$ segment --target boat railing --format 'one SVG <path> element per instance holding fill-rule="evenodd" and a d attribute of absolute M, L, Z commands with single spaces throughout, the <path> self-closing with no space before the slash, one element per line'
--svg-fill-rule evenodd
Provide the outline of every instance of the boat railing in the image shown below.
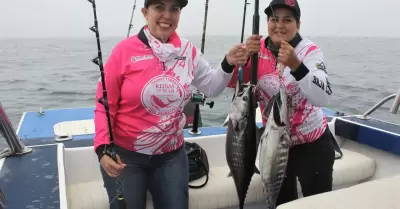
<path fill-rule="evenodd" d="M 360 118 L 363 119 L 369 119 L 369 115 L 373 113 L 376 110 L 382 106 L 382 105 L 391 100 L 394 99 L 394 101 L 390 109 L 390 112 L 394 114 L 396 114 L 399 108 L 400 104 L 400 88 L 399 91 L 398 90 L 397 94 L 393 94 L 386 97 L 376 104 L 370 109 L 363 114 Z"/>
<path fill-rule="evenodd" d="M 5 139 L 9 147 L 0 152 L 0 159 L 3 158 L 10 156 L 16 155 L 20 155 L 32 152 L 32 149 L 25 146 L 21 141 L 11 123 L 0 101 L 0 133 Z"/>

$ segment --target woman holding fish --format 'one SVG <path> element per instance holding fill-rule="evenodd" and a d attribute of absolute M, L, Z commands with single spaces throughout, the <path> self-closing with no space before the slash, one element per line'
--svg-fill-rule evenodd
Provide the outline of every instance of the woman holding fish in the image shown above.
<path fill-rule="evenodd" d="M 123 40 L 116 45 L 106 63 L 104 69 L 106 88 L 108 95 L 109 110 L 116 154 L 116 162 L 106 150 L 110 140 L 105 107 L 97 101 L 95 112 L 95 128 L 94 147 L 101 165 L 101 171 L 110 202 L 110 209 L 118 209 L 117 193 L 122 192 L 124 201 L 128 209 L 145 209 L 147 191 L 150 191 L 155 209 L 188 209 L 188 160 L 184 145 L 184 136 L 183 129 L 185 122 L 184 107 L 190 100 L 191 96 L 190 85 L 194 86 L 209 97 L 217 96 L 223 91 L 233 75 L 233 69 L 235 65 L 245 64 L 248 56 L 244 45 L 236 45 L 223 57 L 216 68 L 212 68 L 199 51 L 190 41 L 179 37 L 175 31 L 178 25 L 182 8 L 188 4 L 188 0 L 145 0 L 142 12 L 147 23 L 138 34 Z M 103 89 L 101 79 L 97 89 L 96 100 L 103 98 Z M 119 189 L 114 177 L 118 177 L 122 185 Z"/>
<path fill-rule="evenodd" d="M 296 176 L 298 178 L 302 188 L 303 196 L 308 196 L 332 190 L 332 174 L 335 157 L 333 140 L 332 135 L 327 125 L 327 120 L 321 108 L 329 102 L 332 92 L 324 62 L 324 57 L 322 51 L 316 44 L 309 40 L 301 37 L 299 33 L 300 23 L 300 8 L 296 0 L 273 0 L 265 10 L 268 20 L 268 37 L 264 38 L 258 35 L 253 35 L 247 39 L 247 47 L 250 53 L 259 53 L 258 60 L 258 81 L 256 93 L 262 111 L 272 96 L 278 94 L 280 87 L 280 82 L 284 83 L 284 88 L 288 97 L 291 142 L 289 152 L 286 174 L 277 199 L 276 205 L 282 204 L 298 198 Z M 243 71 L 244 82 L 248 82 L 250 78 L 250 67 L 253 60 L 249 60 Z M 235 74 L 228 87 L 234 87 L 238 73 L 235 67 Z M 279 65 L 284 65 L 282 78 L 280 78 Z M 269 115 L 263 115 L 264 126 Z"/>

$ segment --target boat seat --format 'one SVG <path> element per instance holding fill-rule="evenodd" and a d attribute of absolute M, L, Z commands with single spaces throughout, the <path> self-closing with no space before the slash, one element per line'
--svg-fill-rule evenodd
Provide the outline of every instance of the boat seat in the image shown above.
<path fill-rule="evenodd" d="M 206 209 L 234 207 L 238 205 L 238 200 L 234 183 L 232 178 L 227 177 L 229 170 L 228 166 L 223 166 L 219 167 L 212 167 L 210 171 L 208 184 L 204 187 L 200 189 L 189 189 L 189 203 L 191 209 Z M 335 187 L 347 186 L 357 184 L 373 175 L 375 171 L 375 161 L 363 155 L 344 149 L 343 148 L 344 155 L 342 159 L 336 161 L 334 166 L 333 183 Z M 67 189 L 69 205 L 69 209 L 108 209 L 108 199 L 102 181 L 95 181 L 68 185 Z M 246 199 L 246 203 L 256 202 L 260 202 L 264 201 L 264 196 L 262 192 L 263 187 L 260 176 L 256 174 L 253 177 Z M 190 183 L 192 185 L 200 185 L 204 180 L 205 177 Z M 148 200 L 147 209 L 152 209 L 151 197 L 149 193 Z"/>
<path fill-rule="evenodd" d="M 399 199 L 400 195 L 400 175 L 397 176 L 376 180 L 375 180 L 360 184 L 347 188 L 303 198 L 278 206 L 277 209 L 348 209 L 388 209 L 392 209 L 399 208 L 400 203 Z"/>

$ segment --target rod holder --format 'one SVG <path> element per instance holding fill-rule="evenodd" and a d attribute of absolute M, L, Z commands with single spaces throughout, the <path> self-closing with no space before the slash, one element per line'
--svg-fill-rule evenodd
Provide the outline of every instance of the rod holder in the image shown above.
<path fill-rule="evenodd" d="M 212 101 L 206 103 L 205 102 L 207 98 L 205 95 L 198 90 L 194 93 L 192 93 L 192 95 L 191 102 L 195 104 L 194 117 L 192 129 L 188 131 L 189 134 L 194 135 L 200 135 L 202 131 L 198 130 L 198 123 L 200 114 L 200 110 L 199 106 L 201 105 L 204 106 L 204 104 L 208 105 L 211 108 L 213 108 L 214 104 L 214 102 Z"/>

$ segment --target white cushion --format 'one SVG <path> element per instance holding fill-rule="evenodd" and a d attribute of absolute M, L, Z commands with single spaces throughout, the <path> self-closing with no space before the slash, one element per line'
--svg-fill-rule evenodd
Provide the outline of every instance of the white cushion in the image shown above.
<path fill-rule="evenodd" d="M 372 176 L 375 172 L 376 168 L 376 164 L 375 160 L 353 151 L 347 150 L 342 148 L 343 156 L 341 159 L 337 159 L 334 164 L 333 179 L 333 185 L 336 186 L 354 184 L 360 183 L 362 181 Z"/>
<path fill-rule="evenodd" d="M 347 188 L 303 198 L 278 206 L 277 209 L 391 209 L 400 208 L 400 175 L 394 177 L 371 181 Z"/>
<path fill-rule="evenodd" d="M 229 172 L 228 166 L 221 166 L 219 167 L 212 167 L 210 171 L 208 184 L 204 187 L 199 189 L 189 189 L 189 203 L 191 209 L 221 208 L 238 206 L 238 199 L 235 186 L 232 178 L 227 176 Z M 375 168 L 375 162 L 374 160 L 357 153 L 343 149 L 344 155 L 342 159 L 336 161 L 334 165 L 334 171 L 333 175 L 334 180 L 333 184 L 336 186 L 351 184 L 356 184 L 365 179 L 373 175 Z M 96 181 L 92 182 L 68 185 L 68 196 L 70 208 L 76 209 L 80 208 L 85 209 L 104 209 L 108 208 L 108 199 L 102 181 Z M 246 199 L 246 203 L 255 202 L 261 202 L 266 200 L 262 192 L 263 186 L 260 176 L 256 174 L 253 177 Z M 199 185 L 204 182 L 205 177 L 189 183 L 192 185 Z M 147 209 L 153 209 L 150 194 L 149 194 Z"/>

